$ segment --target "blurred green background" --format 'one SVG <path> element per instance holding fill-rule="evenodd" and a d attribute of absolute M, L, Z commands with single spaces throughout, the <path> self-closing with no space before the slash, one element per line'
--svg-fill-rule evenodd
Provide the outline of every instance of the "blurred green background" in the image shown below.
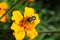
<path fill-rule="evenodd" d="M 51 30 L 60 30 L 60 0 L 35 0 L 31 2 L 32 1 L 25 0 L 25 1 L 17 5 L 16 6 L 11 12 L 7 13 L 8 17 L 8 21 L 5 23 L 0 22 L 0 40 L 15 40 L 15 38 L 12 34 L 13 31 L 10 29 L 10 27 L 12 23 L 11 16 L 13 15 L 11 14 L 14 10 L 18 10 L 21 11 L 22 15 L 24 12 L 24 7 L 26 7 L 26 6 L 34 8 L 36 13 L 38 13 L 41 21 L 37 26 L 36 29 L 37 31 L 41 31 L 42 29 L 42 31 Z M 40 34 L 39 32 L 39 36 L 33 40 L 60 40 L 60 33 L 42 33 Z M 7 3 L 9 7 L 7 11 L 11 9 L 10 8 L 14 6 L 14 4 L 19 0 L 0 0 L 0 2 L 4 2 L 3 1 L 7 2 Z M 28 40 L 28 39 L 27 35 L 24 39 L 24 40 Z M 18 1 L 22 1 L 24 0 L 20 0 Z"/>

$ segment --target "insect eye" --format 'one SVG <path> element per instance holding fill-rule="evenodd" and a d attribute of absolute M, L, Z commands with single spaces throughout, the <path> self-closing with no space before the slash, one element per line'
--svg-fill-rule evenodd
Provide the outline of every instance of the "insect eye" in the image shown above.
<path fill-rule="evenodd" d="M 32 16 L 32 19 L 35 20 L 37 18 L 34 16 Z"/>

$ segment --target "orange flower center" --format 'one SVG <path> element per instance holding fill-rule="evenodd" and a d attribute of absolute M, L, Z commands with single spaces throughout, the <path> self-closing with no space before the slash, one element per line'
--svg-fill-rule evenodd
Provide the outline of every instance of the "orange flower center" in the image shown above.
<path fill-rule="evenodd" d="M 31 17 L 23 18 L 19 23 L 20 26 L 24 27 L 25 30 L 31 30 L 34 26 L 34 20 L 37 18 L 33 16 Z"/>

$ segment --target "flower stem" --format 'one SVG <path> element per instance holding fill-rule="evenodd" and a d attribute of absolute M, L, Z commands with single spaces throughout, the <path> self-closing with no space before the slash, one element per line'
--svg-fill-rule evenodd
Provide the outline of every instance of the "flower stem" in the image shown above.
<path fill-rule="evenodd" d="M 47 31 L 39 31 L 39 33 L 60 33 L 60 30 L 49 30 Z"/>

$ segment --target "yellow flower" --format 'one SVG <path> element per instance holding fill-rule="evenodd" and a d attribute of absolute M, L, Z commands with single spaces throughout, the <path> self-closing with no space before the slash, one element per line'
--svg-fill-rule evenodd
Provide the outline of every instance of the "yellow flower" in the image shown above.
<path fill-rule="evenodd" d="M 11 28 L 13 31 L 14 29 L 13 35 L 15 36 L 16 40 L 23 40 L 25 36 L 25 32 L 30 39 L 31 40 L 38 36 L 38 33 L 35 28 L 36 26 L 40 21 L 40 20 L 37 13 L 35 15 L 34 13 L 34 9 L 33 8 L 25 7 L 25 9 L 24 16 L 21 15 L 20 11 L 13 11 L 12 16 L 13 14 L 12 19 L 13 20 L 15 20 L 12 25 Z"/>
<path fill-rule="evenodd" d="M 7 2 L 1 2 L 0 5 L 0 17 L 6 12 L 6 10 L 8 7 L 6 3 Z M 6 22 L 8 17 L 7 16 L 6 14 L 2 19 L 0 19 L 0 21 L 5 23 Z"/>

